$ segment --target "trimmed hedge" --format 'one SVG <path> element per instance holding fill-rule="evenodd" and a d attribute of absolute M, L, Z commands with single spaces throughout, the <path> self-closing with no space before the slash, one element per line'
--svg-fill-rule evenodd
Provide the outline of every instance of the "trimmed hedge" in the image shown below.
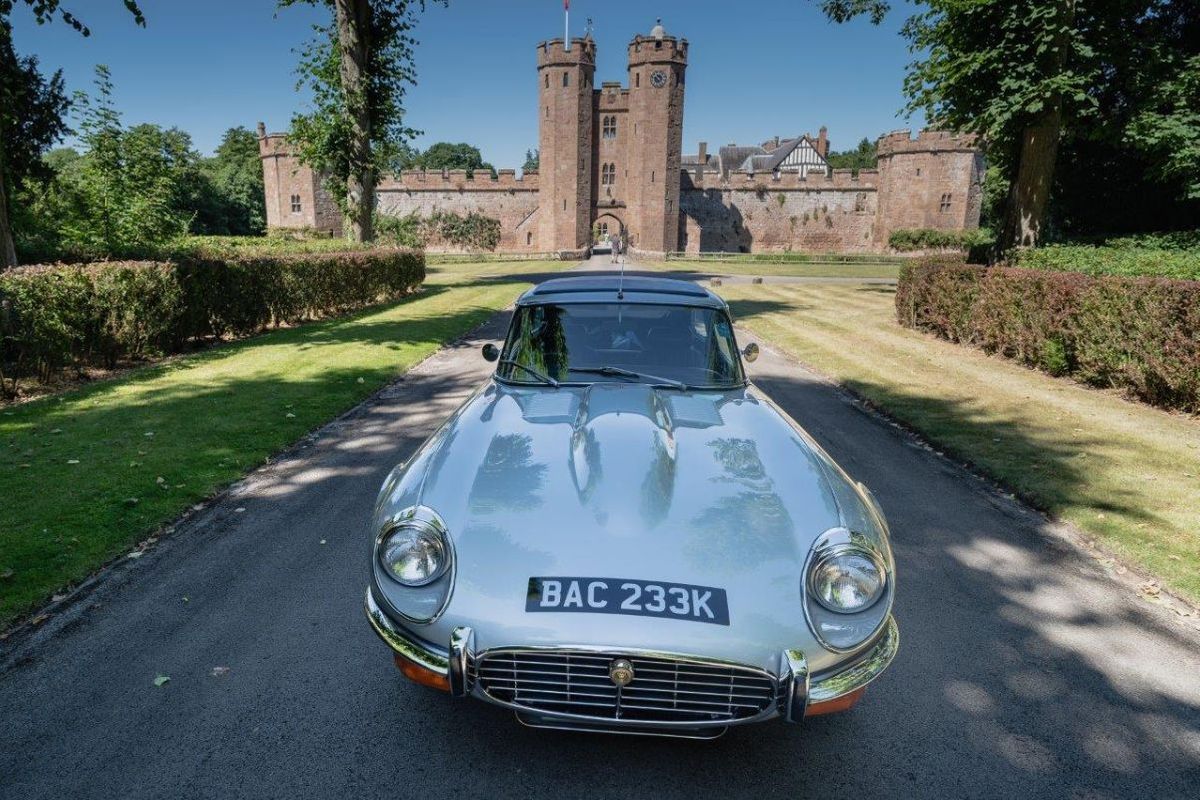
<path fill-rule="evenodd" d="M 1091 275 L 1153 276 L 1191 280 L 1200 280 L 1200 249 L 1168 249 L 1141 247 L 1128 244 L 1103 246 L 1073 245 L 1053 245 L 1039 248 L 1016 250 L 1009 254 L 1014 266 L 1030 269 L 1079 272 Z"/>
<path fill-rule="evenodd" d="M 425 278 L 424 254 L 418 251 L 390 248 L 334 253 L 321 252 L 281 255 L 250 251 L 221 255 L 199 247 L 172 260 L 159 262 L 104 262 L 82 265 L 50 265 L 23 267 L 0 273 L 0 391 L 13 394 L 17 378 L 34 376 L 45 382 L 63 368 L 93 365 L 114 366 L 119 359 L 153 357 L 182 350 L 189 341 L 212 336 L 240 337 L 277 325 L 348 312 L 381 302 L 399 299 L 417 288 Z"/>
<path fill-rule="evenodd" d="M 949 249 L 966 251 L 973 248 L 990 247 L 994 242 L 994 238 L 988 229 L 957 230 L 925 229 L 897 229 L 889 235 L 888 244 L 891 249 L 902 252 L 909 252 L 925 250 Z"/>
<path fill-rule="evenodd" d="M 896 299 L 898 320 L 903 326 L 929 331 L 952 341 L 974 345 L 1057 375 L 1067 375 L 1095 386 L 1124 388 L 1141 400 L 1161 407 L 1200 412 L 1200 282 L 1157 278 L 1108 276 L 1094 277 L 1076 273 L 968 265 L 959 260 L 929 259 L 902 267 Z"/>

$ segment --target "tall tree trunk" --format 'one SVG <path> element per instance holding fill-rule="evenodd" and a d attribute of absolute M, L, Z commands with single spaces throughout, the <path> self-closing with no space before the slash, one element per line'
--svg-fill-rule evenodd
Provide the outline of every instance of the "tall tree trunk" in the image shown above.
<path fill-rule="evenodd" d="M 371 148 L 371 124 L 368 100 L 367 81 L 372 13 L 370 0 L 335 0 L 340 54 L 340 78 L 351 119 L 351 135 L 347 189 L 347 205 L 349 212 L 349 234 L 355 241 L 366 242 L 373 239 L 372 215 L 375 197 L 375 178 Z"/>
<path fill-rule="evenodd" d="M 1056 100 L 1038 120 L 1022 132 L 1020 148 L 1008 199 L 1004 229 L 998 244 L 1003 248 L 1036 246 L 1041 238 L 1056 161 L 1062 122 L 1061 102 Z"/>
<path fill-rule="evenodd" d="M 1008 200 L 1002 234 L 996 243 L 1000 249 L 1037 246 L 1042 235 L 1055 168 L 1063 121 L 1063 102 L 1060 94 L 1045 99 L 1043 110 L 1032 123 L 1023 129 Z M 1076 0 L 1059 0 L 1055 46 L 1049 52 L 1048 75 L 1060 75 L 1066 67 L 1070 32 L 1074 26 Z"/>
<path fill-rule="evenodd" d="M 12 232 L 8 214 L 8 202 L 6 184 L 7 178 L 5 154 L 3 140 L 0 136 L 0 269 L 17 266 L 17 260 Z"/>

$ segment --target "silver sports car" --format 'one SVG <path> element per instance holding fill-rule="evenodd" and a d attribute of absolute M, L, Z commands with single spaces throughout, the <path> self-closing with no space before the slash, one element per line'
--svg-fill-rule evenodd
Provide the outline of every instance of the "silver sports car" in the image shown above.
<path fill-rule="evenodd" d="M 891 614 L 896 578 L 886 522 L 870 491 L 846 475 L 801 427 L 748 382 L 741 361 L 758 357 L 754 343 L 739 352 L 725 302 L 700 286 L 682 281 L 614 276 L 550 279 L 519 298 L 503 349 L 486 344 L 482 356 L 498 363 L 495 372 L 411 458 L 391 472 L 381 491 L 371 528 L 371 576 L 365 604 L 369 620 L 408 679 L 512 709 L 523 723 L 541 727 L 710 738 L 735 725 L 781 717 L 789 721 L 850 708 L 897 654 L 898 632 Z"/>

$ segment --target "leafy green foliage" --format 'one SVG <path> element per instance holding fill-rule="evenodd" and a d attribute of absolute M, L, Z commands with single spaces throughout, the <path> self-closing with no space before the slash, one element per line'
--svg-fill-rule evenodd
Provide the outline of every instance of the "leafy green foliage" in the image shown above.
<path fill-rule="evenodd" d="M 853 150 L 829 152 L 827 159 L 829 165 L 835 169 L 851 169 L 857 171 L 863 169 L 875 169 L 877 161 L 876 143 L 864 137 Z"/>
<path fill-rule="evenodd" d="M 90 36 L 90 30 L 81 20 L 68 10 L 61 7 L 61 0 L 20 0 L 30 9 L 39 25 L 50 21 L 57 16 L 65 23 L 85 37 Z M 141 27 L 145 27 L 146 21 L 137 0 L 121 0 L 124 6 L 134 18 L 135 24 Z M 7 20 L 17 0 L 0 0 L 0 20 Z"/>
<path fill-rule="evenodd" d="M 540 150 L 536 148 L 526 151 L 525 158 L 522 168 L 522 173 L 537 172 L 540 167 Z"/>
<path fill-rule="evenodd" d="M 888 243 L 890 248 L 902 252 L 943 249 L 965 251 L 974 248 L 989 248 L 995 241 L 990 231 L 986 229 L 966 230 L 900 229 L 890 233 Z"/>
<path fill-rule="evenodd" d="M 907 112 L 923 112 L 930 125 L 980 133 L 986 143 L 989 166 L 984 212 L 986 223 L 1000 229 L 1003 219 L 1020 215 L 1008 190 L 1019 175 L 1030 189 L 1021 202 L 1050 203 L 1048 233 L 1075 236 L 1115 230 L 1145 230 L 1152 226 L 1193 226 L 1200 207 L 1200 67 L 1200 6 L 1189 0 L 1030 0 L 1018 4 L 1004 0 L 920 0 L 901 29 L 917 59 L 909 66 L 904 85 Z M 878 23 L 893 5 L 883 0 L 821 0 L 822 10 L 837 23 L 863 15 Z M 1022 158 L 1041 155 L 1025 173 L 1018 170 Z"/>
<path fill-rule="evenodd" d="M 466 170 L 469 176 L 477 170 L 488 170 L 494 178 L 497 172 L 492 165 L 483 160 L 480 150 L 475 146 L 465 143 L 438 142 L 432 145 L 425 151 L 416 155 L 411 161 L 410 168 L 434 171 L 449 170 Z"/>
<path fill-rule="evenodd" d="M 1115 240 L 1122 243 L 1114 246 L 1056 245 L 1012 253 L 1013 264 L 1028 269 L 1084 273 L 1089 275 L 1154 276 L 1200 281 L 1200 248 L 1184 249 L 1164 249 L 1136 245 L 1137 238 L 1129 240 Z"/>
<path fill-rule="evenodd" d="M 1002 267 L 982 268 L 942 259 L 903 267 L 895 303 L 900 324 L 932 332 L 952 341 L 972 344 L 1056 374 L 1066 374 L 1095 386 L 1123 388 L 1147 403 L 1187 411 L 1200 410 L 1200 282 L 1114 276 L 1093 277 L 1077 273 Z"/>
<path fill-rule="evenodd" d="M 400 217 L 376 215 L 375 223 L 378 236 L 383 241 L 402 246 L 423 248 L 427 246 L 452 248 L 475 252 L 494 250 L 500 242 L 501 228 L 499 220 L 472 211 L 464 215 L 440 209 L 427 217 L 415 213 Z"/>
<path fill-rule="evenodd" d="M 48 148 L 66 132 L 64 116 L 70 104 L 64 90 L 61 70 L 55 72 L 48 80 L 41 75 L 37 57 L 18 57 L 13 49 L 10 26 L 0 17 L 0 131 L 3 177 L 10 191 L 27 179 L 47 180 L 52 174 L 42 159 Z"/>
<path fill-rule="evenodd" d="M 83 261 L 101 258 L 149 258 L 188 232 L 215 234 L 261 232 L 265 226 L 265 206 L 257 139 L 243 127 L 228 130 L 213 159 L 203 159 L 194 149 L 188 133 L 145 123 L 126 129 L 114 107 L 111 75 L 105 66 L 98 67 L 96 98 L 77 95 L 76 104 L 81 110 L 80 138 L 86 150 L 81 154 L 66 148 L 49 153 L 40 163 L 46 179 L 27 178 L 17 190 L 13 219 L 17 249 L 24 261 Z"/>
<path fill-rule="evenodd" d="M 1157 91 L 1145 99 L 1145 103 L 1132 118 L 1126 132 L 1126 142 L 1154 155 L 1154 172 L 1165 182 L 1174 182 L 1180 185 L 1183 193 L 1188 199 L 1200 199 L 1200 55 L 1193 55 L 1181 64 L 1179 70 L 1158 84 Z"/>
<path fill-rule="evenodd" d="M 343 84 L 342 61 L 336 21 L 332 18 L 333 0 L 279 0 L 282 7 L 299 4 L 322 5 L 331 10 L 330 23 L 316 28 L 316 34 L 301 51 L 298 88 L 312 91 L 312 112 L 293 116 L 289 138 L 296 145 L 300 160 L 326 176 L 326 186 L 346 215 L 354 211 L 348 189 L 352 172 L 369 180 L 372 195 L 376 175 L 406 158 L 409 142 L 420 132 L 406 125 L 403 104 L 407 88 L 416 82 L 414 50 L 417 43 L 412 34 L 419 12 L 425 9 L 425 0 L 375 0 L 371 4 L 366 39 L 370 44 L 364 67 L 365 93 L 361 98 L 348 93 Z M 361 112 L 369 119 L 369 140 L 364 148 L 355 148 L 355 116 Z M 369 163 L 357 164 L 354 154 L 365 149 Z"/>
<path fill-rule="evenodd" d="M 266 227 L 265 199 L 262 168 L 257 137 L 243 126 L 227 129 L 213 157 L 202 162 L 201 170 L 211 185 L 216 204 L 211 221 L 195 226 L 198 232 L 223 235 L 242 235 L 263 233 Z"/>
<path fill-rule="evenodd" d="M 389 247 L 347 252 L 269 253 L 246 247 L 212 251 L 197 243 L 167 262 L 101 262 L 96 264 L 20 267 L 0 275 L 0 388 L 13 392 L 16 378 L 34 375 L 45 381 L 64 366 L 97 364 L 112 367 L 119 359 L 147 357 L 181 350 L 191 340 L 211 336 L 246 336 L 268 326 L 352 311 L 379 302 L 398 299 L 419 286 L 426 272 L 422 253 Z"/>

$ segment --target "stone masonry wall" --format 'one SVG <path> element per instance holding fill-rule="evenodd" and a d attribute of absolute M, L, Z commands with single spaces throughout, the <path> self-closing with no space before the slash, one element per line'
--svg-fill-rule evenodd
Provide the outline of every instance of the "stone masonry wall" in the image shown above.
<path fill-rule="evenodd" d="M 776 251 L 845 252 L 872 252 L 880 249 L 874 233 L 878 204 L 877 173 L 863 170 L 857 178 L 847 170 L 835 170 L 832 177 L 811 174 L 805 179 L 796 174 L 768 175 L 731 174 L 726 180 L 710 174 L 698 181 L 692 173 L 684 172 L 680 198 L 681 250 L 688 252 L 772 252 Z"/>
<path fill-rule="evenodd" d="M 377 187 L 377 206 L 381 214 L 400 217 L 416 214 L 425 218 L 440 210 L 465 215 L 474 212 L 499 220 L 501 229 L 501 240 L 496 250 L 504 252 L 540 252 L 538 174 L 532 173 L 518 179 L 513 170 L 500 170 L 494 180 L 487 171 L 477 171 L 469 178 L 464 170 L 444 172 L 407 171 L 398 176 L 386 178 Z M 436 251 L 450 249 L 431 243 L 428 249 Z"/>
<path fill-rule="evenodd" d="M 260 128 L 260 157 L 263 163 L 268 228 L 312 229 L 330 233 L 340 232 L 342 224 L 340 211 L 311 169 L 299 163 L 292 153 L 283 134 L 267 134 Z M 292 195 L 299 196 L 300 211 L 292 211 Z"/>

